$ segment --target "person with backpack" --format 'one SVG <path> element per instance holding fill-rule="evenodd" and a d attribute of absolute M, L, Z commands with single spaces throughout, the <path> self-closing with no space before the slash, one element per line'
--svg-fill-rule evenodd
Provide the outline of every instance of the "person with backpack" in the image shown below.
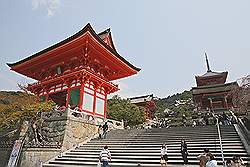
<path fill-rule="evenodd" d="M 106 146 L 108 145 L 104 146 L 103 150 L 101 151 L 99 156 L 99 160 L 102 164 L 102 167 L 109 167 L 109 162 L 111 162 L 111 154 L 109 150 L 108 151 L 108 146 Z"/>

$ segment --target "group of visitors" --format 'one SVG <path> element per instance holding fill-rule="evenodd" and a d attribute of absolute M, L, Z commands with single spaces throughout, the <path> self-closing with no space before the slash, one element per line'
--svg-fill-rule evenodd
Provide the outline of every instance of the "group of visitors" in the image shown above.
<path fill-rule="evenodd" d="M 98 129 L 99 139 L 103 139 L 101 138 L 105 139 L 107 136 L 108 129 L 108 125 L 106 121 L 104 124 L 105 125 L 99 125 Z"/>
<path fill-rule="evenodd" d="M 203 153 L 198 156 L 197 158 L 199 161 L 199 166 L 202 167 L 217 167 L 217 162 L 215 159 L 214 155 L 210 152 L 208 148 L 205 148 Z M 108 151 L 108 147 L 106 144 L 100 153 L 99 158 L 99 166 L 105 167 L 109 167 L 109 162 L 111 162 L 111 154 L 109 150 Z M 160 152 L 160 161 L 161 167 L 166 166 L 167 166 L 168 156 L 168 149 L 166 144 L 162 144 Z M 242 167 L 244 164 L 243 160 L 238 156 L 234 156 L 232 159 L 228 159 L 226 162 L 226 167 Z M 188 155 L 187 144 L 185 140 L 183 138 L 181 141 L 181 151 L 180 151 L 182 156 L 184 165 L 188 164 Z M 141 166 L 141 164 L 138 164 L 138 166 Z"/>
<path fill-rule="evenodd" d="M 232 159 L 228 159 L 226 162 L 226 166 L 229 167 L 240 167 L 244 166 L 244 162 L 241 158 L 240 156 L 233 156 L 233 158 Z"/>
<path fill-rule="evenodd" d="M 210 149 L 205 148 L 203 153 L 198 156 L 197 158 L 199 161 L 199 166 L 202 167 L 217 167 L 217 160 L 216 162 L 214 155 L 208 150 Z M 100 153 L 99 158 L 99 165 L 103 167 L 109 167 L 109 163 L 111 160 L 111 154 L 109 150 L 108 151 L 108 146 L 104 146 L 104 147 Z M 168 149 L 166 144 L 162 144 L 160 152 L 161 158 L 160 156 L 160 161 L 161 167 L 165 166 L 167 165 L 168 157 Z M 182 156 L 183 162 L 184 165 L 188 164 L 188 150 L 186 141 L 183 139 L 182 138 L 181 143 L 180 152 Z M 234 156 L 233 158 L 226 161 L 226 166 L 229 167 L 239 167 L 243 165 L 244 164 L 242 160 L 239 156 Z M 107 135 L 108 129 L 108 125 L 106 121 L 103 125 L 99 125 L 98 131 L 99 137 L 99 139 L 105 139 Z M 139 163 L 138 166 L 141 166 Z"/>
<path fill-rule="evenodd" d="M 234 121 L 233 116 L 228 116 L 224 111 L 223 114 L 218 115 L 218 123 L 221 125 L 230 125 L 235 122 L 235 119 Z"/>
<path fill-rule="evenodd" d="M 180 151 L 183 159 L 184 165 L 187 164 L 188 164 L 188 157 L 187 159 L 188 154 L 187 145 L 185 140 L 183 138 L 181 141 L 181 149 Z M 166 144 L 163 144 L 161 148 L 161 155 L 160 162 L 161 166 L 166 166 L 168 159 L 167 151 L 167 147 Z"/>
<path fill-rule="evenodd" d="M 214 155 L 208 150 L 210 149 L 205 148 L 203 153 L 198 156 L 197 158 L 199 161 L 199 166 L 202 167 L 217 167 L 217 160 L 216 162 Z M 232 159 L 228 159 L 226 162 L 226 167 L 240 167 L 244 165 L 244 163 L 242 159 L 238 156 L 234 156 Z M 185 140 L 183 138 L 181 141 L 181 151 L 180 151 L 182 156 L 184 165 L 188 164 L 188 153 L 187 144 Z M 161 148 L 161 158 L 160 160 L 161 166 L 166 166 L 168 158 L 167 153 L 167 147 L 164 143 Z"/>
<path fill-rule="evenodd" d="M 210 150 L 208 149 L 204 149 L 204 153 L 203 153 L 197 157 L 200 161 L 199 163 L 200 167 L 217 167 L 217 163 L 212 153 L 208 151 Z M 183 138 L 181 141 L 181 150 L 180 150 L 183 160 L 184 165 L 188 164 L 188 153 L 187 144 L 185 140 Z M 161 166 L 166 166 L 168 158 L 167 151 L 167 147 L 164 143 L 161 148 L 161 158 L 160 160 Z M 235 167 L 237 166 L 233 166 L 231 167 Z"/>
<path fill-rule="evenodd" d="M 168 128 L 168 121 L 162 118 L 162 119 L 159 120 L 157 124 L 156 123 L 157 128 Z"/>
<path fill-rule="evenodd" d="M 199 163 L 200 167 L 217 167 L 217 160 L 216 162 L 214 155 L 208 150 L 210 149 L 205 148 L 203 153 L 196 158 L 199 159 Z M 225 164 L 226 166 L 227 167 L 242 167 L 244 164 L 243 160 L 238 156 L 234 156 L 232 159 L 228 159 Z"/>
<path fill-rule="evenodd" d="M 205 148 L 203 153 L 198 156 L 197 158 L 199 161 L 199 166 L 202 167 L 217 167 L 217 160 L 216 162 L 214 155 L 208 150 L 210 149 Z"/>

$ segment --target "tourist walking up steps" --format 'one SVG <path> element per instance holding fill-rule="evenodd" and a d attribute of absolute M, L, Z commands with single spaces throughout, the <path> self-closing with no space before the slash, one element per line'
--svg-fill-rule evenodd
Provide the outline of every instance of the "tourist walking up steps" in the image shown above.
<path fill-rule="evenodd" d="M 102 129 L 102 125 L 99 125 L 98 129 L 99 139 L 103 138 L 102 137 L 102 132 L 103 134 L 102 130 L 103 131 Z"/>
<path fill-rule="evenodd" d="M 207 167 L 217 167 L 217 162 L 214 157 L 211 153 L 207 153 L 209 154 L 206 154 L 207 161 L 206 166 Z"/>
<path fill-rule="evenodd" d="M 101 151 L 99 156 L 99 160 L 102 164 L 102 167 L 109 167 L 109 162 L 111 162 L 111 155 L 109 149 L 108 151 L 108 146 L 104 146 L 103 150 Z"/>
<path fill-rule="evenodd" d="M 105 139 L 107 135 L 108 127 L 107 122 L 105 122 L 105 124 L 103 126 L 103 138 Z"/>
<path fill-rule="evenodd" d="M 161 148 L 161 159 L 160 160 L 161 166 L 166 166 L 168 159 L 167 151 L 167 147 L 164 143 Z"/>
<path fill-rule="evenodd" d="M 188 154 L 187 145 L 185 140 L 183 138 L 181 141 L 181 152 L 184 163 L 185 164 L 189 163 L 188 162 L 188 157 L 187 159 Z"/>
<path fill-rule="evenodd" d="M 205 167 L 206 165 L 207 160 L 206 155 L 208 152 L 209 154 L 209 149 L 205 148 L 203 153 L 198 156 L 197 158 L 199 161 L 199 166 L 201 167 Z"/>

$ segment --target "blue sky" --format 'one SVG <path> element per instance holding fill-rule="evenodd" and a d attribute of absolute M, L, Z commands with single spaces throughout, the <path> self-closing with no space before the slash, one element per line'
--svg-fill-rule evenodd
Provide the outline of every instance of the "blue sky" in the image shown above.
<path fill-rule="evenodd" d="M 91 23 L 96 32 L 102 31 L 110 27 L 112 32 L 115 45 L 119 53 L 130 62 L 136 66 L 142 68 L 138 75 L 123 79 L 115 82 L 120 84 L 121 90 L 117 93 L 124 97 L 129 97 L 154 93 L 155 96 L 162 97 L 187 90 L 196 85 L 194 76 L 202 74 L 206 72 L 204 53 L 206 51 L 209 57 L 210 64 L 212 71 L 229 71 L 228 82 L 234 81 L 239 78 L 247 75 L 250 71 L 249 65 L 250 59 L 250 1 L 246 0 L 206 0 L 128 0 L 124 1 L 112 0 L 107 1 L 87 0 L 19 0 L 14 1 L 6 0 L 1 0 L 0 3 L 0 78 L 0 90 L 17 90 L 17 83 L 32 83 L 33 81 L 10 70 L 5 63 L 10 62 L 15 62 L 46 48 L 74 34 L 84 27 L 87 23 Z"/>

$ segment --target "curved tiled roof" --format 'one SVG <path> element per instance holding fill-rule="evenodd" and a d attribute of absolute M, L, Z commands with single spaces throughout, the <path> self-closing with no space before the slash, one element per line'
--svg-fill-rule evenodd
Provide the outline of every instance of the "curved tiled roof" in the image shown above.
<path fill-rule="evenodd" d="M 128 66 L 134 70 L 139 71 L 141 69 L 134 66 L 130 63 L 124 58 L 117 53 L 117 51 L 109 46 L 103 41 L 101 37 L 106 31 L 102 32 L 98 34 L 96 34 L 96 33 L 91 26 L 89 22 L 84 28 L 75 34 L 62 41 L 51 46 L 30 56 L 19 61 L 14 63 L 7 63 L 8 66 L 12 68 L 13 67 L 17 65 L 19 65 L 28 61 L 32 59 L 48 52 L 69 42 L 77 38 L 82 35 L 86 32 L 89 31 L 98 41 L 99 42 L 108 50 L 112 53 L 119 59 L 124 63 L 128 65 Z M 112 44 L 113 46 L 113 41 Z"/>
<path fill-rule="evenodd" d="M 222 72 L 216 72 L 210 71 L 206 73 L 199 77 L 208 77 L 212 76 L 221 75 L 224 73 Z"/>
<path fill-rule="evenodd" d="M 195 94 L 199 94 L 210 93 L 223 92 L 232 90 L 235 86 L 238 86 L 237 82 L 230 82 L 232 83 L 222 84 L 210 85 L 204 86 L 194 87 L 192 88 L 192 92 L 193 96 Z"/>

